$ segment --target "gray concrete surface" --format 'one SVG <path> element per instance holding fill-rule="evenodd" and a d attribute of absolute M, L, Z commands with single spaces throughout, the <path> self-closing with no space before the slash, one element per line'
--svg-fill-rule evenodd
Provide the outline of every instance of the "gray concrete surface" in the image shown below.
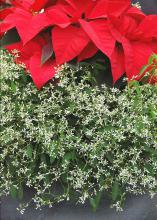
<path fill-rule="evenodd" d="M 1 209 L 1 220 L 157 220 L 157 196 L 151 200 L 149 196 L 145 195 L 143 196 L 128 196 L 124 208 L 124 212 L 116 212 L 116 210 L 110 208 L 110 202 L 108 198 L 103 198 L 100 208 L 98 209 L 96 213 L 93 213 L 89 204 L 81 205 L 77 205 L 73 203 L 63 203 L 55 206 L 51 209 L 47 207 L 42 209 L 42 211 L 33 209 L 35 208 L 30 206 L 22 216 L 16 209 L 18 205 L 18 201 L 13 199 L 9 197 L 2 198 Z M 26 191 L 27 199 L 28 199 L 31 193 L 30 191 Z"/>

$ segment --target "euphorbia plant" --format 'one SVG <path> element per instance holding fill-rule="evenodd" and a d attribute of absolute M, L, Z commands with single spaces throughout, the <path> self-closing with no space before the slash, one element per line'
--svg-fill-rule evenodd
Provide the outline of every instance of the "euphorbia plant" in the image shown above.
<path fill-rule="evenodd" d="M 10 38 L 9 31 L 13 29 L 17 30 L 17 34 L 20 38 L 20 42 L 14 42 L 9 46 L 5 47 L 10 51 L 15 49 L 19 51 L 19 56 L 16 62 L 23 62 L 31 73 L 31 75 L 37 87 L 40 88 L 55 75 L 55 67 L 75 59 L 79 62 L 91 58 L 99 51 L 103 52 L 110 60 L 114 84 L 125 72 L 129 80 L 138 75 L 141 69 L 147 62 L 149 58 L 153 53 L 157 53 L 157 15 L 152 15 L 148 16 L 132 5 L 130 0 L 88 0 L 84 1 L 72 0 L 56 0 L 52 1 L 48 0 L 43 1 L 39 0 L 25 0 L 21 1 L 15 0 L 11 2 L 8 14 L 4 17 L 1 26 L 1 34 L 4 34 L 3 43 L 6 37 Z M 45 44 L 40 44 L 39 38 L 44 40 Z M 37 45 L 38 49 L 33 48 L 33 44 Z M 150 24 L 153 28 L 150 31 Z"/>

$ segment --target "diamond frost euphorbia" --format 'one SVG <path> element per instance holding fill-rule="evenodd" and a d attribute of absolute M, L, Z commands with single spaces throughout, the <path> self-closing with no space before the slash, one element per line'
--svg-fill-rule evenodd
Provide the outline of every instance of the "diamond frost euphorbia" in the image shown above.
<path fill-rule="evenodd" d="M 133 76 L 137 76 L 143 66 L 147 63 L 148 59 L 153 53 L 157 53 L 157 15 L 147 16 L 138 9 L 132 6 L 130 0 L 57 0 L 13 0 L 8 12 L 2 17 L 3 21 L 1 25 L 1 33 L 7 32 L 11 29 L 16 29 L 21 39 L 19 51 L 20 51 L 21 61 L 26 64 L 26 68 L 30 71 L 33 79 L 38 88 L 40 88 L 50 79 L 54 76 L 54 65 L 60 65 L 77 58 L 78 62 L 92 57 L 99 51 L 103 52 L 110 60 L 113 78 L 114 83 L 125 73 L 130 80 Z M 51 35 L 51 44 L 50 41 L 50 37 L 46 38 L 45 43 L 40 45 L 40 50 L 37 51 L 32 45 L 35 43 L 40 44 L 38 39 L 46 35 Z M 25 52 L 31 50 L 32 56 L 27 56 L 27 61 L 22 58 Z M 51 75 L 48 68 L 51 62 L 52 64 L 52 73 Z M 10 48 L 14 49 L 16 44 L 12 44 Z M 31 57 L 36 57 L 38 53 L 38 60 Z M 150 30 L 150 24 L 152 27 Z"/>

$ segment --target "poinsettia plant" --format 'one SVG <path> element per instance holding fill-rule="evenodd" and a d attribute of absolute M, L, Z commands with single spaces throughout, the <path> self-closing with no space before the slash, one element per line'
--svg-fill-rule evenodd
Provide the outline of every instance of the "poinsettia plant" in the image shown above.
<path fill-rule="evenodd" d="M 92 57 L 99 51 L 109 58 L 111 65 L 112 74 L 114 83 L 125 74 L 129 80 L 138 75 L 142 67 L 147 64 L 149 58 L 152 54 L 157 53 L 157 15 L 146 15 L 137 8 L 132 5 L 130 0 L 67 0 L 9 0 L 5 8 L 1 10 L 1 27 L 2 45 L 10 51 L 18 51 L 18 57 L 16 57 L 16 62 L 25 64 L 27 71 L 28 69 L 34 82 L 39 89 L 46 83 L 53 78 L 56 72 L 56 67 L 60 66 L 75 59 L 79 62 L 83 61 Z M 2 0 L 1 3 L 7 2 Z M 150 30 L 150 24 L 152 28 Z"/>
<path fill-rule="evenodd" d="M 129 83 L 130 85 L 134 84 L 134 82 L 138 81 L 142 83 L 142 84 L 144 83 L 148 83 L 154 85 L 152 84 L 156 84 L 157 80 L 157 55 L 155 54 L 154 54 L 149 58 L 148 63 L 147 65 L 143 66 L 139 75 L 134 77 Z"/>

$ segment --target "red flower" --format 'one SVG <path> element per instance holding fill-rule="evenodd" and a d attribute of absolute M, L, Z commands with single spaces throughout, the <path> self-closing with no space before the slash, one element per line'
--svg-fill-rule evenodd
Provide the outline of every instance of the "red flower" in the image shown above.
<path fill-rule="evenodd" d="M 115 81 L 121 76 L 120 71 L 118 73 L 118 66 L 120 66 L 124 68 L 124 72 L 126 72 L 127 77 L 130 79 L 138 74 L 143 66 L 146 64 L 150 56 L 154 51 L 155 53 L 155 45 L 157 45 L 157 41 L 156 37 L 154 33 L 150 34 L 148 38 L 147 33 L 149 32 L 149 28 L 145 26 L 146 27 L 142 28 L 145 21 L 149 16 L 147 17 L 135 8 L 132 8 L 128 10 L 122 16 L 119 22 L 119 24 L 116 18 L 111 19 L 112 25 L 110 25 L 110 29 L 113 35 L 116 39 L 118 43 L 119 44 L 116 44 L 114 53 L 117 53 L 118 50 L 124 58 L 121 63 L 119 60 L 116 67 L 115 65 L 112 69 L 112 73 Z M 111 58 L 111 65 L 117 61 L 117 59 L 115 60 L 112 56 Z M 156 18 L 154 16 L 154 22 L 157 21 L 157 15 Z M 156 29 L 156 27 L 153 28 Z"/>
<path fill-rule="evenodd" d="M 48 44 L 47 43 L 49 36 L 47 35 L 43 35 L 45 36 L 39 36 L 35 38 L 29 42 L 24 46 L 23 46 L 22 42 L 16 43 L 6 47 L 8 50 L 9 51 L 14 54 L 14 50 L 17 50 L 18 52 L 18 56 L 15 60 L 15 62 L 20 64 L 21 63 L 25 64 L 26 69 L 29 71 L 30 71 L 31 76 L 38 89 L 39 89 L 44 85 L 51 79 L 53 78 L 56 72 L 55 67 L 56 67 L 56 63 L 55 60 L 49 59 L 42 65 L 41 66 L 42 51 L 43 47 Z M 33 51 L 32 49 L 33 47 Z"/>
<path fill-rule="evenodd" d="M 143 66 L 147 63 L 148 59 L 152 53 L 157 53 L 157 15 L 153 15 L 147 16 L 138 9 L 132 6 L 130 0 L 46 0 L 13 0 L 10 8 L 3 12 L 2 19 L 4 19 L 1 25 L 1 29 L 2 33 L 6 32 L 11 29 L 16 28 L 21 39 L 20 57 L 31 72 L 33 78 L 39 89 L 51 76 L 50 72 L 46 69 L 47 77 L 45 74 L 45 67 L 49 69 L 49 62 L 59 65 L 77 58 L 78 62 L 92 57 L 96 54 L 98 50 L 102 51 L 110 60 L 112 69 L 113 81 L 116 82 L 125 72 L 129 80 L 134 76 L 137 76 Z M 33 45 L 40 44 L 38 40 L 39 38 L 43 38 L 43 32 L 50 33 L 51 31 L 52 43 L 50 44 L 48 39 L 45 40 L 45 44 L 41 44 L 39 49 L 33 48 Z M 48 50 L 45 57 L 43 66 L 39 65 L 44 48 Z M 33 55 L 29 55 L 26 60 L 23 58 L 32 48 L 34 49 Z M 56 60 L 56 62 L 51 59 L 52 51 L 53 49 Z M 38 80 L 35 71 L 40 72 Z M 18 45 L 13 44 L 12 48 Z M 48 46 L 45 47 L 46 42 Z M 35 49 L 38 53 L 34 51 Z M 33 66 L 33 61 L 35 65 Z"/>
<path fill-rule="evenodd" d="M 138 74 L 143 66 L 147 63 L 148 59 L 153 52 L 156 52 L 155 47 L 157 47 L 157 39 L 154 38 L 157 37 L 156 30 L 157 32 L 157 25 L 155 26 L 156 21 L 157 23 L 157 16 L 151 16 L 151 21 L 154 25 L 153 30 L 149 32 L 149 28 L 150 22 L 148 22 L 150 16 L 146 16 L 140 11 L 134 7 L 128 7 L 127 1 L 121 1 L 121 4 L 119 8 L 119 1 L 110 1 L 108 5 L 113 7 L 108 7 L 107 14 L 108 19 L 99 21 L 93 21 L 89 22 L 81 21 L 82 26 L 86 32 L 100 50 L 106 54 L 110 58 L 112 70 L 113 79 L 115 83 L 125 72 L 129 79 Z M 110 37 L 111 37 L 110 43 L 104 41 Z M 99 2 L 96 8 L 103 7 Z M 116 7 L 116 12 L 114 15 L 114 10 Z M 110 49 L 113 48 L 113 50 Z"/>
<path fill-rule="evenodd" d="M 56 56 L 56 60 L 58 64 L 64 63 L 69 61 L 78 56 L 78 61 L 92 57 L 99 49 L 107 55 L 110 56 L 112 53 L 114 48 L 115 40 L 108 29 L 107 19 L 107 12 L 111 10 L 113 12 L 110 8 L 110 4 L 105 0 L 94 1 L 90 0 L 83 1 L 71 0 L 66 0 L 64 3 L 58 6 L 65 14 L 65 15 L 69 17 L 69 24 L 66 28 L 58 27 L 54 27 L 52 30 L 52 39 L 54 51 Z M 51 16 L 51 9 L 48 13 L 49 16 Z M 121 7 L 120 5 L 121 10 L 123 11 Z"/>
<path fill-rule="evenodd" d="M 50 2 L 46 0 L 44 1 L 39 0 L 33 1 L 27 0 L 20 2 L 22 1 L 15 0 L 17 1 L 13 1 L 14 8 L 13 12 L 6 17 L 1 26 L 1 31 L 4 32 L 8 31 L 12 28 L 16 27 L 17 30 L 20 36 L 22 41 L 24 44 L 26 43 L 33 38 L 40 32 L 44 29 L 55 24 L 61 25 L 63 23 L 68 21 L 66 16 L 64 16 L 62 12 L 61 14 L 57 9 L 53 10 L 53 14 L 50 20 L 47 16 L 47 8 L 44 12 L 44 6 L 46 7 L 46 5 Z M 51 1 L 51 5 L 55 4 L 55 1 Z M 43 8 L 43 11 L 39 11 L 42 10 Z"/>

